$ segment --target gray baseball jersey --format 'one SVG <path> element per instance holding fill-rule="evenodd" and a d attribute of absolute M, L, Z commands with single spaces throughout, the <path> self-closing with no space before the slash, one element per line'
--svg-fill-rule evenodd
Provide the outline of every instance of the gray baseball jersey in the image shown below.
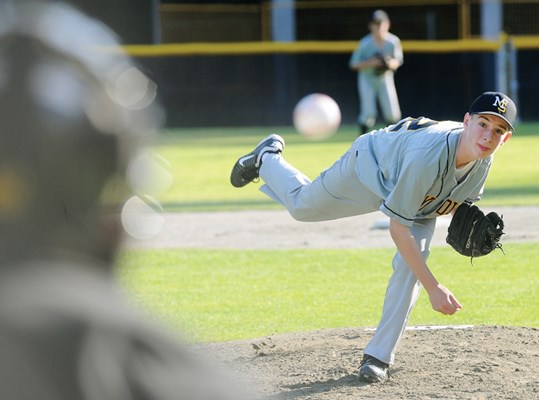
<path fill-rule="evenodd" d="M 358 154 L 356 169 L 359 180 L 383 200 L 380 210 L 390 217 L 409 227 L 415 219 L 435 217 L 450 213 L 461 203 L 466 200 L 476 201 L 480 199 L 485 181 L 492 161 L 492 157 L 475 162 L 465 177 L 459 183 L 456 176 L 457 170 L 455 162 L 455 156 L 460 134 L 463 128 L 461 123 L 450 121 L 437 122 L 423 117 L 417 119 L 407 118 L 394 125 L 371 133 L 358 142 L 357 150 Z"/>

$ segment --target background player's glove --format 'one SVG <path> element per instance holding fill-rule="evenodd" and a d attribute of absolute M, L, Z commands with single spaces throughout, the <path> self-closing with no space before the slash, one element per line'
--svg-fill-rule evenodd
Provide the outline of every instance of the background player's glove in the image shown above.
<path fill-rule="evenodd" d="M 375 68 L 375 72 L 380 75 L 384 73 L 388 70 L 390 69 L 388 61 L 389 61 L 390 57 L 388 56 L 384 56 L 383 54 L 379 53 L 375 55 L 376 58 L 380 60 L 380 65 L 376 67 Z"/>
<path fill-rule="evenodd" d="M 503 234 L 504 224 L 502 219 L 496 212 L 491 212 L 486 215 L 475 205 L 468 203 L 462 203 L 457 209 L 450 223 L 446 240 L 456 251 L 463 255 L 472 257 L 479 257 L 488 254 L 496 248 L 501 248 L 500 238 Z"/>

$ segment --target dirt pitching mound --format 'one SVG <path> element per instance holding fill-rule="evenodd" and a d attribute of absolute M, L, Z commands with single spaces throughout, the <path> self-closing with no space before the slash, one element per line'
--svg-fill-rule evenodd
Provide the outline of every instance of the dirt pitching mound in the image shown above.
<path fill-rule="evenodd" d="M 461 326 L 437 328 L 412 328 L 407 330 L 401 342 L 395 365 L 390 370 L 390 379 L 382 384 L 367 384 L 357 379 L 357 370 L 362 354 L 362 350 L 373 334 L 372 330 L 363 328 L 353 328 L 322 330 L 313 332 L 278 335 L 249 340 L 201 345 L 201 349 L 213 358 L 223 362 L 250 386 L 265 396 L 287 399 L 325 399 L 329 400 L 346 399 L 471 399 L 477 400 L 508 399 L 539 399 L 539 329 L 529 328 L 489 326 L 485 327 Z"/>

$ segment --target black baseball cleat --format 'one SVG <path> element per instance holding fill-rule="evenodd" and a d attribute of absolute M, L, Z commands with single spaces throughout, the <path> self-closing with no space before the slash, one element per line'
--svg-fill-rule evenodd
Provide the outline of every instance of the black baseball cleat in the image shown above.
<path fill-rule="evenodd" d="M 244 186 L 253 181 L 259 177 L 259 171 L 263 154 L 268 153 L 281 153 L 285 147 L 285 143 L 283 138 L 275 134 L 271 134 L 260 142 L 253 151 L 238 159 L 231 172 L 230 181 L 233 186 L 239 188 Z"/>
<path fill-rule="evenodd" d="M 359 370 L 359 378 L 363 381 L 371 383 L 380 383 L 386 381 L 389 377 L 389 365 L 383 362 L 372 356 L 368 355 L 364 355 L 363 359 L 361 362 Z"/>

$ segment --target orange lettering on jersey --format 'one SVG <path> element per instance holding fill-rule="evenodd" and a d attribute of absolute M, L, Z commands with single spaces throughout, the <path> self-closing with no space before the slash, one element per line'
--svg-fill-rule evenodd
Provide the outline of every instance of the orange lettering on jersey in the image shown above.
<path fill-rule="evenodd" d="M 453 201 L 449 199 L 447 199 L 435 212 L 439 215 L 443 215 L 450 214 L 458 205 L 458 203 Z"/>
<path fill-rule="evenodd" d="M 419 209 L 420 210 L 422 209 L 432 202 L 437 198 L 434 196 L 426 195 Z"/>

